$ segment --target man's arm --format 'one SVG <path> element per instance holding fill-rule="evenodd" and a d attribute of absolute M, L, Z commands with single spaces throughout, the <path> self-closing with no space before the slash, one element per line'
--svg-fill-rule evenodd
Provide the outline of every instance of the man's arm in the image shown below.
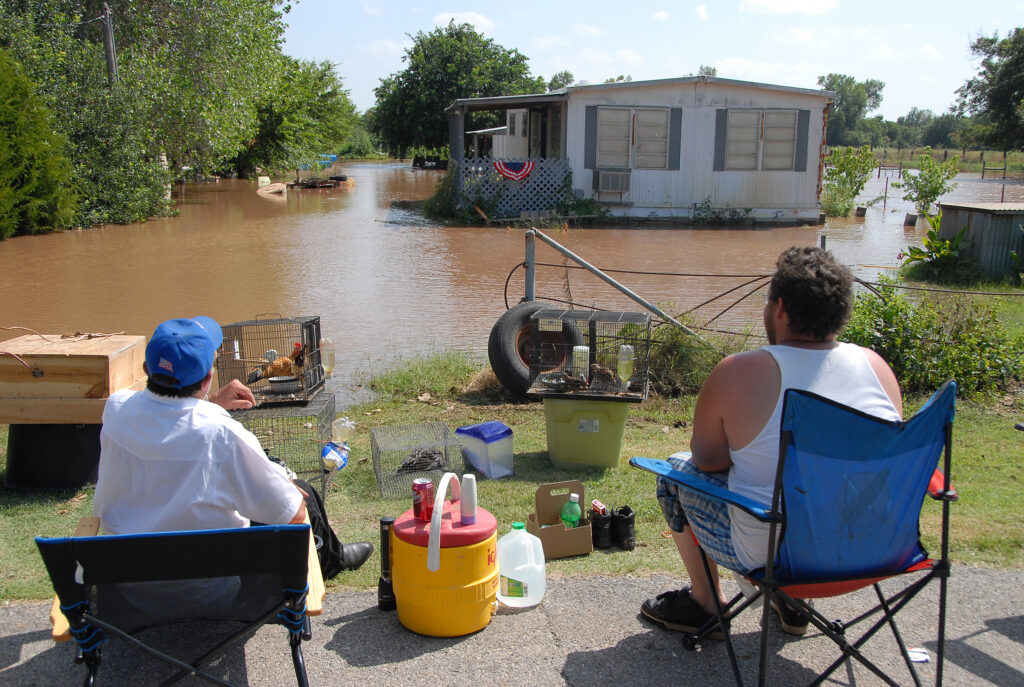
<path fill-rule="evenodd" d="M 902 399 L 900 387 L 893 371 L 886 361 L 876 352 L 863 346 L 862 349 L 869 363 L 876 375 L 884 390 L 889 397 L 900 417 L 903 417 Z"/>
<path fill-rule="evenodd" d="M 233 379 L 216 392 L 210 393 L 208 397 L 209 401 L 218 405 L 227 410 L 249 409 L 255 407 L 255 399 L 250 389 L 238 380 Z"/>
<path fill-rule="evenodd" d="M 723 411 L 728 402 L 728 387 L 730 356 L 717 365 L 707 379 L 701 389 L 695 406 L 691 442 L 692 462 L 699 468 L 707 472 L 716 472 L 729 469 L 732 464 L 728 440 L 725 430 Z"/>

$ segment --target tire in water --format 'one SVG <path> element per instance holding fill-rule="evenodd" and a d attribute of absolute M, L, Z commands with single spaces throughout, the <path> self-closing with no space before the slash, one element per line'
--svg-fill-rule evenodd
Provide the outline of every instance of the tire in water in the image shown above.
<path fill-rule="evenodd" d="M 514 395 L 523 396 L 530 385 L 530 369 L 528 352 L 532 327 L 531 316 L 539 310 L 548 309 L 552 305 L 531 301 L 519 304 L 508 310 L 497 320 L 490 333 L 488 344 L 488 355 L 491 366 L 498 380 Z M 541 344 L 545 353 L 542 363 L 544 371 L 562 369 L 571 355 L 573 346 L 584 344 L 582 335 L 570 324 L 566 323 L 560 332 L 542 332 Z"/>

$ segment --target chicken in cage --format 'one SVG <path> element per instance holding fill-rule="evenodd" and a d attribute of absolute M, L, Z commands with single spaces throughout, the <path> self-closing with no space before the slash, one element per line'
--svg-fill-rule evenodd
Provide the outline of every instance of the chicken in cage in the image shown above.
<path fill-rule="evenodd" d="M 647 396 L 651 333 L 651 319 L 648 313 L 632 312 L 543 309 L 533 314 L 527 353 L 530 365 L 530 385 L 526 393 L 533 398 L 574 398 L 603 399 L 642 402 Z M 544 336 L 544 332 L 562 332 L 556 341 Z M 551 350 L 558 346 L 565 350 Z"/>
<path fill-rule="evenodd" d="M 223 325 L 224 343 L 216 361 L 219 381 L 222 385 L 235 378 L 250 387 L 258 405 L 271 404 L 292 404 L 308 402 L 323 386 L 325 377 L 319 344 L 321 339 L 319 316 L 300 316 L 291 318 L 259 319 Z"/>

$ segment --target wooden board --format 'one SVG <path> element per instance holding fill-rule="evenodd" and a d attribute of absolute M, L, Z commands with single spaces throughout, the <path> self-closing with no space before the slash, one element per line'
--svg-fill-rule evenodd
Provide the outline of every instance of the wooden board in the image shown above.
<path fill-rule="evenodd" d="M 30 334 L 0 343 L 0 423 L 23 423 L 91 424 L 100 422 L 105 399 L 113 392 L 122 389 L 140 390 L 146 385 L 143 367 L 146 337 L 135 335 L 115 335 L 90 338 L 63 338 L 59 335 L 43 335 Z"/>

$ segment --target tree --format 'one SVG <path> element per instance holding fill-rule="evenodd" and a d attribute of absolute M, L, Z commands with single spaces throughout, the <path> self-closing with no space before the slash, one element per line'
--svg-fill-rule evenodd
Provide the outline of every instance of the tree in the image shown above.
<path fill-rule="evenodd" d="M 957 90 L 959 111 L 984 115 L 993 125 L 993 142 L 1005 148 L 1024 148 L 1024 28 L 1016 28 L 1008 37 L 1000 40 L 997 32 L 991 36 L 980 36 L 971 43 L 971 53 L 981 58 L 979 73 Z"/>
<path fill-rule="evenodd" d="M 850 212 L 857 196 L 862 191 L 877 163 L 869 147 L 865 145 L 856 151 L 851 147 L 833 150 L 827 161 L 828 165 L 825 171 L 825 181 L 822 191 L 822 207 L 828 216 L 837 217 L 846 217 Z"/>
<path fill-rule="evenodd" d="M 909 170 L 904 172 L 902 180 L 893 184 L 896 188 L 907 188 L 903 199 L 913 202 L 919 214 L 927 214 L 931 212 L 932 206 L 939 197 L 951 190 L 957 185 L 950 181 L 956 176 L 958 159 L 955 155 L 946 162 L 936 162 L 932 157 L 931 148 L 926 147 L 918 156 L 919 169 L 916 173 Z"/>
<path fill-rule="evenodd" d="M 713 66 L 705 65 L 701 64 L 696 75 L 701 76 L 705 76 L 716 77 L 718 73 L 717 68 Z"/>
<path fill-rule="evenodd" d="M 0 49 L 0 140 L 5 142 L 0 148 L 0 240 L 19 234 L 35 233 L 69 225 L 73 218 L 77 199 L 70 183 L 71 163 L 64 153 L 65 140 L 52 129 L 52 112 L 34 92 L 34 86 L 19 64 L 7 50 Z"/>
<path fill-rule="evenodd" d="M 818 85 L 825 90 L 834 91 L 827 135 L 827 145 L 858 145 L 866 143 L 866 135 L 859 136 L 855 133 L 861 129 L 865 115 L 878 108 L 882 101 L 882 94 L 885 84 L 879 80 L 869 79 L 859 83 L 853 76 L 831 73 L 826 76 L 818 76 Z"/>
<path fill-rule="evenodd" d="M 630 75 L 621 75 L 605 79 L 604 83 L 631 82 L 633 77 Z"/>
<path fill-rule="evenodd" d="M 448 121 L 444 109 L 459 98 L 513 95 L 544 92 L 544 79 L 530 77 L 528 58 L 514 49 L 508 50 L 480 34 L 469 24 L 455 24 L 453 20 L 446 27 L 439 27 L 429 33 L 418 32 L 412 39 L 414 44 L 404 54 L 405 69 L 382 79 L 375 90 L 376 102 L 374 120 L 376 131 L 390 148 L 400 153 L 415 145 L 436 149 L 448 145 Z M 488 119 L 480 118 L 480 122 L 495 123 L 493 116 Z"/>
<path fill-rule="evenodd" d="M 332 153 L 340 150 L 360 119 L 333 65 L 330 61 L 314 62 L 286 57 L 274 91 L 268 101 L 258 106 L 259 127 L 256 135 L 235 161 L 235 168 L 241 173 L 249 173 L 257 166 L 273 169 L 291 168 L 313 161 L 319 153 Z"/>
<path fill-rule="evenodd" d="M 548 92 L 553 91 L 572 85 L 575 81 L 574 76 L 569 70 L 563 70 L 553 75 L 547 86 Z"/>

